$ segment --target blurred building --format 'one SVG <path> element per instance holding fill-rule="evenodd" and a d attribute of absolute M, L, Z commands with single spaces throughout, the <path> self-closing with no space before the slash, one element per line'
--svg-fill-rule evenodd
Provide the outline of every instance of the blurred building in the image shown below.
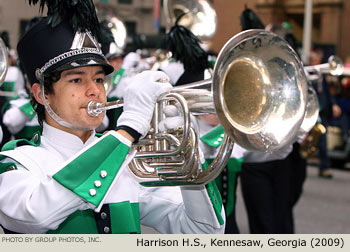
<path fill-rule="evenodd" d="M 301 43 L 303 31 L 303 20 L 305 0 L 207 0 L 212 3 L 217 13 L 218 21 L 218 25 L 216 33 L 211 42 L 211 48 L 218 52 L 229 38 L 241 31 L 240 22 L 240 15 L 246 6 L 254 11 L 258 14 L 265 25 L 272 23 L 290 22 L 297 40 Z M 312 42 L 319 45 L 323 45 L 334 48 L 337 55 L 344 59 L 350 55 L 350 48 L 348 44 L 350 40 L 350 0 L 313 0 L 313 19 Z M 109 11 L 117 16 L 124 22 L 130 36 L 137 34 L 142 34 L 153 35 L 165 32 L 165 19 L 162 10 L 162 0 L 95 0 L 96 5 Z M 7 30 L 10 32 L 10 37 L 11 45 L 15 47 L 22 30 L 28 20 L 33 17 L 39 15 L 39 7 L 35 6 L 29 7 L 27 0 L 0 0 L 0 31 Z M 157 3 L 159 3 L 158 11 L 154 11 Z"/>
<path fill-rule="evenodd" d="M 218 14 L 219 24 L 218 31 L 213 43 L 216 50 L 220 48 L 230 36 L 240 31 L 239 22 L 239 15 L 243 10 L 245 5 L 257 13 L 265 25 L 270 24 L 279 24 L 282 22 L 289 22 L 298 41 L 301 43 L 303 31 L 304 14 L 305 0 L 237 0 L 233 1 L 219 0 L 212 0 Z M 349 45 L 350 37 L 350 0 L 313 0 L 313 17 L 312 40 L 313 44 L 320 46 L 330 47 L 334 48 L 335 53 L 343 59 L 350 55 L 350 49 Z"/>

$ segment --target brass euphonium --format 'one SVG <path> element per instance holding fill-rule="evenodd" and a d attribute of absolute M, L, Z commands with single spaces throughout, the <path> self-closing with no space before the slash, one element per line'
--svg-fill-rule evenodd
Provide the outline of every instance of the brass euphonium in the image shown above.
<path fill-rule="evenodd" d="M 1 38 L 0 39 L 0 85 L 2 84 L 5 79 L 7 73 L 8 65 L 8 51 L 6 46 Z"/>
<path fill-rule="evenodd" d="M 217 18 L 216 11 L 208 0 L 163 0 L 163 7 L 168 32 L 173 25 L 174 25 L 177 18 L 182 15 L 181 19 L 179 20 L 178 24 L 183 26 L 190 30 L 192 33 L 202 41 L 208 41 L 215 35 L 217 27 Z"/>
<path fill-rule="evenodd" d="M 127 32 L 126 27 L 123 21 L 118 17 L 109 9 L 97 8 L 97 14 L 99 22 L 103 25 L 110 30 L 114 40 L 114 42 L 110 43 L 109 46 L 108 51 L 105 55 L 107 59 L 116 55 L 122 55 L 127 43 Z M 113 75 L 111 74 L 106 77 L 104 85 L 107 93 L 110 93 L 113 87 Z"/>
<path fill-rule="evenodd" d="M 319 138 L 321 135 L 326 133 L 326 128 L 322 124 L 317 122 L 319 114 L 319 103 L 316 92 L 310 84 L 308 87 L 308 100 L 305 114 L 304 119 L 300 128 L 299 133 L 301 135 L 305 134 L 306 135 L 303 141 L 300 146 L 300 155 L 305 159 L 313 157 L 318 150 L 318 146 Z"/>
<path fill-rule="evenodd" d="M 303 120 L 306 106 L 307 82 L 303 67 L 297 55 L 287 42 L 275 34 L 264 30 L 249 30 L 240 33 L 231 38 L 224 46 L 218 56 L 211 79 L 176 87 L 168 93 L 162 95 L 157 102 L 150 131 L 147 136 L 134 147 L 137 151 L 136 155 L 129 166 L 132 172 L 139 178 L 142 185 L 149 186 L 176 185 L 201 185 L 209 182 L 219 175 L 230 157 L 233 145 L 233 141 L 245 148 L 254 151 L 268 152 L 276 150 L 294 141 Z M 220 122 L 226 132 L 217 157 L 207 169 L 203 170 L 199 164 L 198 143 L 198 138 L 191 126 L 190 113 L 195 114 L 216 113 Z M 164 117 L 162 111 L 165 106 L 172 103 L 181 105 L 181 113 L 184 118 L 184 127 L 166 132 L 159 130 L 159 123 Z M 122 101 L 108 102 L 103 104 L 92 101 L 88 106 L 88 111 L 91 116 L 95 116 L 108 109 L 115 108 L 122 105 Z"/>

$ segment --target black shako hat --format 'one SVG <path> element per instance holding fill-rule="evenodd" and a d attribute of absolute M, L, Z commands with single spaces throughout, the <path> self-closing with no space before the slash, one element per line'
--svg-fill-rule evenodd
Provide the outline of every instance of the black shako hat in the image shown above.
<path fill-rule="evenodd" d="M 39 82 L 38 77 L 44 74 L 56 71 L 60 71 L 83 66 L 94 65 L 102 65 L 106 75 L 113 72 L 113 67 L 107 63 L 107 61 L 94 37 L 88 32 L 83 33 L 77 32 L 75 33 L 67 21 L 63 21 L 57 26 L 53 27 L 48 24 L 47 18 L 43 18 L 40 22 L 30 29 L 20 40 L 17 46 L 17 49 L 20 61 L 27 76 L 31 84 Z"/>
<path fill-rule="evenodd" d="M 43 18 L 25 33 L 17 45 L 17 52 L 25 73 L 26 73 L 31 84 L 41 81 L 44 75 L 52 72 L 65 70 L 78 67 L 98 65 L 103 67 L 106 75 L 113 72 L 113 67 L 108 64 L 96 39 L 99 35 L 99 25 L 94 6 L 92 0 L 29 0 L 29 4 L 40 4 L 40 10 L 43 11 L 45 5 L 47 5 L 47 17 Z"/>

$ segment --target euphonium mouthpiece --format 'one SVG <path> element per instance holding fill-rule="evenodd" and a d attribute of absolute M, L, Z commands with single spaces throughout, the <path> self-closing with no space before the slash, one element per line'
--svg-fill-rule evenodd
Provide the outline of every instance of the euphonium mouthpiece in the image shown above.
<path fill-rule="evenodd" d="M 103 112 L 110 109 L 118 108 L 123 106 L 123 102 L 122 100 L 118 100 L 110 102 L 103 103 L 97 102 L 92 100 L 92 101 L 89 102 L 87 106 L 87 111 L 88 115 L 92 117 L 96 117 L 98 116 Z"/>

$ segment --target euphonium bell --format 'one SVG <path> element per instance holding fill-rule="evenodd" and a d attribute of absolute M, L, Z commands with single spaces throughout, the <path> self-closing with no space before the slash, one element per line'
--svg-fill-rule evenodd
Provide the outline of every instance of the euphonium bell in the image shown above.
<path fill-rule="evenodd" d="M 141 184 L 148 186 L 177 185 L 201 185 L 209 182 L 219 175 L 230 157 L 233 145 L 233 141 L 245 148 L 252 151 L 271 152 L 293 142 L 303 120 L 306 106 L 307 82 L 302 64 L 297 55 L 287 42 L 272 32 L 261 30 L 249 30 L 237 34 L 228 41 L 220 52 L 214 68 L 212 79 L 176 87 L 168 93 L 161 96 L 156 106 L 150 133 L 136 145 L 137 153 L 129 166 L 132 172 L 141 180 Z M 195 131 L 191 128 L 190 115 L 216 113 L 220 122 L 226 133 L 217 157 L 207 169 L 203 170 L 199 164 L 198 141 Z M 173 102 L 181 107 L 181 112 L 184 117 L 184 126 L 178 129 L 167 132 L 161 132 L 158 127 L 159 121 L 163 118 L 162 111 L 163 107 Z M 89 114 L 93 116 L 106 110 L 120 106 L 121 101 L 102 104 L 91 102 L 88 107 Z"/>
<path fill-rule="evenodd" d="M 5 79 L 7 73 L 8 65 L 8 53 L 7 48 L 2 39 L 0 37 L 0 85 L 2 84 Z"/>

